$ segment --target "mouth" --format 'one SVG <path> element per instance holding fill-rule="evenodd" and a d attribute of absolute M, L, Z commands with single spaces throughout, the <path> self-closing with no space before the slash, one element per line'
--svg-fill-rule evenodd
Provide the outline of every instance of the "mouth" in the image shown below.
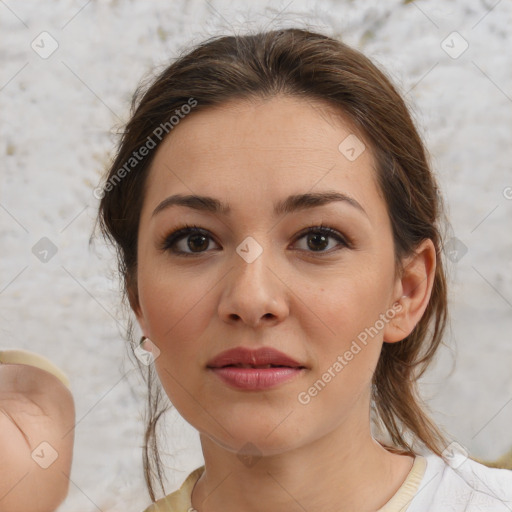
<path fill-rule="evenodd" d="M 239 363 L 215 367 L 211 367 L 209 370 L 231 388 L 246 392 L 253 391 L 261 391 L 275 389 L 302 376 L 307 369 L 303 366 L 292 367 L 274 364 L 256 365 Z"/>
<path fill-rule="evenodd" d="M 226 368 L 263 369 L 279 368 L 300 369 L 305 368 L 301 363 L 286 354 L 271 347 L 261 347 L 258 349 L 250 349 L 246 347 L 241 346 L 225 351 L 219 354 L 207 363 L 207 367 L 211 369 Z"/>
<path fill-rule="evenodd" d="M 291 366 L 275 364 L 257 365 L 248 364 L 240 363 L 235 364 L 230 364 L 222 366 L 214 367 L 209 368 L 235 368 L 258 369 L 282 368 L 296 369 L 304 369 L 304 366 Z"/>

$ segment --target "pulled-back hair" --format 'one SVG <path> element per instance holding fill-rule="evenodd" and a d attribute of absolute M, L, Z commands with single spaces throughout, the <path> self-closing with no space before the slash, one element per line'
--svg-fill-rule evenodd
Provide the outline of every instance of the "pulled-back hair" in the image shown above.
<path fill-rule="evenodd" d="M 131 117 L 123 133 L 116 156 L 108 172 L 99 209 L 99 220 L 102 233 L 116 245 L 120 273 L 124 281 L 125 298 L 133 305 L 137 303 L 137 237 L 145 182 L 159 143 L 128 170 L 126 165 L 137 149 L 145 145 L 150 137 L 154 140 L 155 129 L 169 122 L 170 117 L 193 99 L 196 103 L 189 115 L 237 99 L 271 98 L 277 95 L 285 95 L 306 100 L 321 100 L 353 123 L 373 152 L 375 158 L 377 181 L 387 206 L 393 232 L 396 266 L 400 273 L 402 259 L 411 254 L 424 239 L 431 239 L 435 247 L 437 258 L 432 293 L 424 315 L 409 336 L 397 343 L 384 343 L 372 382 L 372 411 L 388 440 L 387 448 L 398 453 L 415 453 L 415 442 L 440 456 L 447 443 L 443 434 L 430 418 L 418 392 L 417 381 L 431 362 L 441 342 L 447 318 L 447 296 L 440 227 L 443 217 L 442 202 L 425 148 L 402 98 L 385 74 L 362 53 L 333 38 L 303 29 L 293 28 L 251 34 L 210 38 L 173 62 L 145 90 L 139 89 L 133 99 Z M 149 403 L 143 460 L 149 495 L 155 501 L 154 484 L 157 480 L 163 492 L 162 467 L 157 444 L 156 423 L 166 409 L 160 407 L 161 390 L 151 366 L 145 368 Z"/>

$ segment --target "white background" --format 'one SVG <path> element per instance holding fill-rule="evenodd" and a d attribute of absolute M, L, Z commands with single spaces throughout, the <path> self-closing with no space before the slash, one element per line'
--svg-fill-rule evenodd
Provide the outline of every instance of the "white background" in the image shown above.
<path fill-rule="evenodd" d="M 141 79 L 186 49 L 212 35 L 267 27 L 308 26 L 356 46 L 386 69 L 404 95 L 426 142 L 448 203 L 453 233 L 468 250 L 457 263 L 450 264 L 452 326 L 435 367 L 424 380 L 422 389 L 438 422 L 474 455 L 494 459 L 512 445 L 512 341 L 512 199 L 512 156 L 511 3 L 497 0 L 437 2 L 318 1 L 252 2 L 213 0 L 173 1 L 73 0 L 49 2 L 2 0 L 0 4 L 0 241 L 0 347 L 30 349 L 51 358 L 69 375 L 77 409 L 76 443 L 69 497 L 58 511 L 140 511 L 150 503 L 143 481 L 141 456 L 144 389 L 122 339 L 123 325 L 113 256 L 99 240 L 89 246 L 97 202 L 92 193 L 108 163 L 116 140 L 114 134 L 128 119 L 130 97 Z M 196 432 L 176 415 L 168 418 L 168 493 L 203 462 Z M 56 51 L 44 60 L 30 46 L 45 30 L 59 43 Z M 58 251 L 46 264 L 35 257 L 31 249 L 43 236 L 50 239 Z M 465 43 L 454 31 L 467 41 L 468 49 L 455 60 L 442 49 L 442 41 L 458 50 Z"/>

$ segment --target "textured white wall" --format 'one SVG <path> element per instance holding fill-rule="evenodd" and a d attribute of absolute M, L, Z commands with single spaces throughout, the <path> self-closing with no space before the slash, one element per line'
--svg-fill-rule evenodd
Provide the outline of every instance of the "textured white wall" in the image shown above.
<path fill-rule="evenodd" d="M 457 357 L 452 374 L 453 353 L 444 348 L 434 369 L 424 380 L 423 389 L 439 422 L 461 443 L 478 456 L 495 457 L 512 445 L 510 426 L 512 422 L 512 214 L 511 131 L 512 106 L 510 2 L 492 0 L 440 2 L 317 1 L 253 2 L 211 0 L 103 1 L 72 0 L 48 2 L 5 0 L 0 2 L 0 153 L 1 157 L 0 220 L 1 251 L 0 274 L 0 346 L 26 348 L 50 357 L 70 375 L 77 406 L 76 446 L 70 493 L 61 511 L 140 510 L 149 503 L 143 484 L 141 459 L 143 390 L 120 336 L 124 320 L 119 315 L 117 285 L 111 279 L 114 258 L 100 243 L 88 248 L 97 202 L 93 195 L 114 144 L 113 132 L 127 120 L 130 96 L 142 77 L 187 47 L 211 35 L 249 28 L 306 25 L 343 38 L 383 65 L 405 95 L 430 150 L 434 166 L 447 197 L 450 217 L 459 248 L 452 264 L 452 334 L 445 340 Z M 197 433 L 175 415 L 169 419 L 169 492 L 202 462 Z M 32 251 L 40 250 L 58 250 L 48 262 L 38 260 Z M 449 57 L 463 50 L 466 40 L 469 48 L 457 58 Z M 49 55 L 54 39 L 59 47 Z"/>

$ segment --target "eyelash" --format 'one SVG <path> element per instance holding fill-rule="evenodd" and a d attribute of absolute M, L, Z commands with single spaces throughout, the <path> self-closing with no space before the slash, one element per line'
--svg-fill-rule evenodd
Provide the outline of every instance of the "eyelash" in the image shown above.
<path fill-rule="evenodd" d="M 190 256 L 194 257 L 206 253 L 207 251 L 192 253 L 172 250 L 172 246 L 187 235 L 196 234 L 202 234 L 212 239 L 207 230 L 205 230 L 196 225 L 184 224 L 168 235 L 164 238 L 160 245 L 161 251 L 171 251 L 176 255 L 188 257 Z M 329 238 L 333 238 L 347 248 L 352 248 L 352 242 L 335 230 L 322 224 L 315 226 L 311 226 L 298 233 L 294 243 L 296 242 L 311 232 L 328 236 Z M 314 254 L 329 254 L 334 251 L 331 249 L 328 251 L 304 251 Z"/>

